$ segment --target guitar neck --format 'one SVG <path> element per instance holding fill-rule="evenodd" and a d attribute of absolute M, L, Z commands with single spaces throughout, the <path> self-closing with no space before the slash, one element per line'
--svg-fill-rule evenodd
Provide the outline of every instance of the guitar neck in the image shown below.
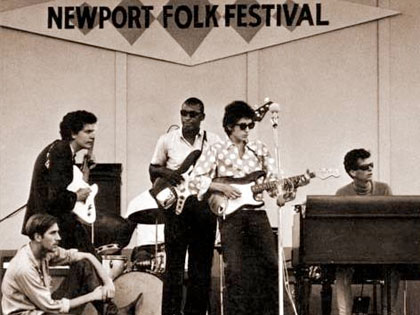
<path fill-rule="evenodd" d="M 92 147 L 88 149 L 88 150 L 83 159 L 83 164 L 82 162 L 81 170 L 83 174 L 83 180 L 88 184 L 90 173 L 89 163 L 91 159 L 93 150 L 93 144 Z"/>
<path fill-rule="evenodd" d="M 253 193 L 260 193 L 266 190 L 270 190 L 274 189 L 280 184 L 282 189 L 284 190 L 288 190 L 299 187 L 307 185 L 309 182 L 309 178 L 315 177 L 316 176 L 312 173 L 307 174 L 309 175 L 301 174 L 303 175 L 294 176 L 287 178 L 286 178 L 279 180 L 275 180 L 259 184 L 257 184 L 253 185 L 251 189 Z"/>

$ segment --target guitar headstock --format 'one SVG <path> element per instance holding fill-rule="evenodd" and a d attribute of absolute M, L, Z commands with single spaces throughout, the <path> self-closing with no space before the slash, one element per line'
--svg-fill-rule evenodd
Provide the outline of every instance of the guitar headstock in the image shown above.
<path fill-rule="evenodd" d="M 319 168 L 316 172 L 312 172 L 313 176 L 318 178 L 322 180 L 329 179 L 327 178 L 333 177 L 337 178 L 340 177 L 340 174 L 338 169 L 322 168 L 320 170 Z M 310 170 L 306 171 L 309 172 L 309 171 Z"/>
<path fill-rule="evenodd" d="M 267 112 L 269 111 L 271 103 L 272 105 L 273 103 L 273 102 L 266 99 L 264 104 L 258 107 L 255 111 L 255 120 L 256 122 L 260 122 L 264 117 Z"/>

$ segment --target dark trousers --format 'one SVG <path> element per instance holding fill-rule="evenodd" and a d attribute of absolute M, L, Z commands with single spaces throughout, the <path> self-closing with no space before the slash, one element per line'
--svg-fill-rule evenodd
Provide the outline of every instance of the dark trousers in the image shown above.
<path fill-rule="evenodd" d="M 278 314 L 278 264 L 275 239 L 265 211 L 261 210 L 240 210 L 224 219 L 220 219 L 220 226 L 223 258 L 225 265 L 224 272 L 225 278 L 224 311 L 225 315 L 265 315 Z"/>
<path fill-rule="evenodd" d="M 98 286 L 103 285 L 97 274 L 93 266 L 88 260 L 82 260 L 71 265 L 68 275 L 63 281 L 57 289 L 52 295 L 53 299 L 61 299 L 63 298 L 72 299 L 79 296 L 84 295 L 94 290 Z M 99 314 L 103 314 L 104 303 L 100 301 L 91 302 L 95 307 Z M 70 311 L 73 314 L 79 314 L 83 311 L 84 305 Z"/>
<path fill-rule="evenodd" d="M 91 237 L 89 232 L 86 226 L 79 222 L 74 214 L 70 213 L 66 214 L 63 214 L 58 218 L 59 222 L 58 223 L 60 230 L 61 241 L 60 242 L 60 246 L 67 249 L 75 248 L 82 252 L 87 252 L 91 253 L 95 255 L 95 249 L 91 241 Z"/>
<path fill-rule="evenodd" d="M 209 210 L 206 202 L 198 202 L 196 198 L 190 197 L 185 206 L 183 211 L 180 215 L 176 215 L 173 210 L 168 210 L 165 214 L 165 235 L 166 269 L 164 277 L 162 305 L 162 315 L 176 315 L 181 314 L 182 308 L 185 258 L 187 250 L 189 255 L 188 268 L 188 282 L 186 283 L 187 291 L 186 300 L 183 314 L 188 315 L 196 314 L 199 315 L 205 315 L 209 304 L 209 296 L 211 273 L 211 268 L 215 238 L 216 218 Z"/>

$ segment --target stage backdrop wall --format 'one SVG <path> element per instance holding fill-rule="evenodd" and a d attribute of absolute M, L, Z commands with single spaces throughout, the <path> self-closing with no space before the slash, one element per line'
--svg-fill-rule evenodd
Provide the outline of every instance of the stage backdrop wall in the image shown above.
<path fill-rule="evenodd" d="M 334 194 L 337 188 L 350 181 L 342 166 L 343 155 L 349 150 L 356 147 L 370 148 L 375 160 L 375 175 L 378 179 L 389 182 L 395 194 L 417 194 L 420 190 L 417 168 L 420 133 L 418 126 L 420 90 L 420 50 L 418 36 L 420 29 L 420 4 L 415 0 L 379 1 L 379 5 L 402 12 L 400 16 L 377 22 L 373 22 L 191 67 L 121 53 L 5 28 L 1 29 L 1 82 L 0 213 L 1 218 L 26 202 L 34 160 L 41 149 L 58 136 L 58 125 L 63 115 L 69 111 L 83 109 L 95 112 L 100 120 L 94 154 L 99 163 L 123 163 L 122 188 L 122 215 L 130 199 L 149 188 L 148 167 L 157 138 L 172 124 L 180 124 L 179 111 L 182 101 L 192 95 L 202 99 L 206 106 L 205 128 L 223 136 L 221 121 L 224 105 L 235 99 L 243 99 L 252 104 L 259 104 L 267 96 L 281 105 L 279 136 L 281 141 L 280 155 L 284 176 L 299 174 L 309 168 L 315 170 L 322 167 L 339 168 L 342 174 L 341 178 L 323 182 L 315 179 L 311 185 L 299 190 L 298 197 L 292 204 L 303 202 L 308 194 Z M 0 224 L 2 235 L 0 249 L 15 249 L 26 241 L 19 233 L 23 213 Z M 293 206 L 286 206 L 283 212 L 284 244 L 289 247 L 291 243 Z M 254 135 L 267 143 L 274 155 L 272 131 L 268 117 L 258 127 Z M 271 201 L 267 206 L 272 225 L 277 226 L 276 208 Z M 375 1 L 359 0 L 360 4 L 375 5 Z"/>

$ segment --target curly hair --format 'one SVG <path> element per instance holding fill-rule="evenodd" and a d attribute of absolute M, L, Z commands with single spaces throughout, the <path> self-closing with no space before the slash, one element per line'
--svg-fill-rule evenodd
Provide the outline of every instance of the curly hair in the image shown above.
<path fill-rule="evenodd" d="M 223 119 L 223 127 L 228 137 L 231 133 L 230 128 L 234 126 L 241 118 L 246 118 L 250 119 L 254 121 L 256 116 L 253 108 L 243 101 L 234 101 L 225 107 L 225 111 Z"/>
<path fill-rule="evenodd" d="M 370 157 L 371 153 L 368 151 L 362 148 L 358 149 L 354 149 L 350 151 L 345 155 L 344 160 L 344 166 L 346 171 L 349 175 L 351 177 L 350 171 L 355 170 L 357 170 L 359 166 L 358 164 L 358 160 L 361 159 L 366 159 Z"/>
<path fill-rule="evenodd" d="M 96 116 L 92 113 L 88 112 L 84 110 L 77 110 L 79 111 L 70 112 L 65 115 L 62 120 L 60 124 L 60 134 L 63 140 L 72 140 L 72 135 L 77 133 L 83 129 L 84 125 L 89 124 L 93 124 L 97 122 Z"/>

